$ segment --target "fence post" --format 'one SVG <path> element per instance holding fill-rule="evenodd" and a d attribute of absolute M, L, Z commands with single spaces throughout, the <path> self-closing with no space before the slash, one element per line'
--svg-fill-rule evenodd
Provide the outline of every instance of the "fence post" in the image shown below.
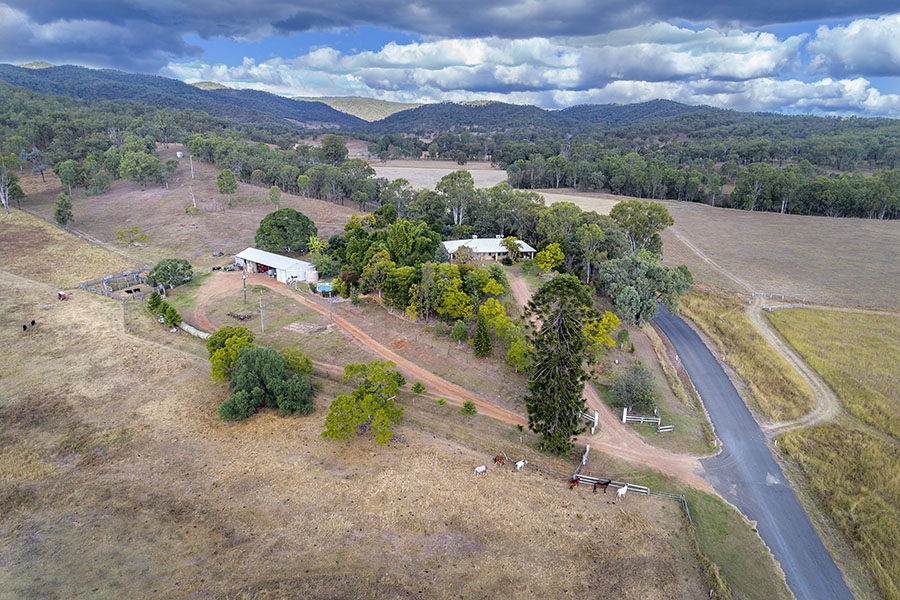
<path fill-rule="evenodd" d="M 628 413 L 627 407 L 623 407 L 623 409 L 622 422 L 625 423 L 627 422 L 627 411 Z"/>
<path fill-rule="evenodd" d="M 586 449 L 582 459 L 582 465 L 585 465 L 587 460 L 588 454 L 589 454 L 590 444 L 586 444 Z"/>

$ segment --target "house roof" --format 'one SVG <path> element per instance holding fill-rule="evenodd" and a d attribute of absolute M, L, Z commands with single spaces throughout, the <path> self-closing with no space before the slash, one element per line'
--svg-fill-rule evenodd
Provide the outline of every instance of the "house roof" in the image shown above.
<path fill-rule="evenodd" d="M 280 270 L 294 272 L 304 272 L 314 268 L 312 264 L 307 262 L 250 247 L 237 254 L 236 257 Z"/>
<path fill-rule="evenodd" d="M 472 239 L 467 239 L 444 241 L 443 244 L 449 254 L 454 254 L 460 247 L 465 246 L 469 247 L 475 254 L 492 254 L 494 253 L 503 254 L 507 253 L 507 249 L 501 245 L 502 238 L 474 238 Z M 517 240 L 521 252 L 535 252 L 535 249 L 525 242 L 521 240 Z"/>

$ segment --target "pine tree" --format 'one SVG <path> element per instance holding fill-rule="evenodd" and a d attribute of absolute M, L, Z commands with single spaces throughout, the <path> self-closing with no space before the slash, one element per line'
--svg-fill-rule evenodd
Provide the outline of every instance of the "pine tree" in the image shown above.
<path fill-rule="evenodd" d="M 152 311 L 156 311 L 162 301 L 161 297 L 158 291 L 154 290 L 150 295 L 147 302 L 148 308 Z"/>
<path fill-rule="evenodd" d="M 490 338 L 486 319 L 483 313 L 480 313 L 477 321 L 473 345 L 475 354 L 478 357 L 484 357 L 490 355 L 492 350 L 492 342 Z"/>

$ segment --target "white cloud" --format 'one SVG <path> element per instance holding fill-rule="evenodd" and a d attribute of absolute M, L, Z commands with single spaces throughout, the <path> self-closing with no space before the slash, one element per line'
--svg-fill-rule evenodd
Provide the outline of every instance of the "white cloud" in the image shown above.
<path fill-rule="evenodd" d="M 862 19 L 853 21 L 847 25 L 834 27 L 820 26 L 807 48 L 814 54 L 810 66 L 815 70 L 820 70 L 839 76 L 853 74 L 868 76 L 893 76 L 900 75 L 900 13 L 875 19 Z"/>

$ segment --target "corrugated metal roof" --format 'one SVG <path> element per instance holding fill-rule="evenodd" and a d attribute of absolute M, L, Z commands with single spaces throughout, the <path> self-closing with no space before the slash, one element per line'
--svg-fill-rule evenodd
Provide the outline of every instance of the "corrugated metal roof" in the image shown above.
<path fill-rule="evenodd" d="M 281 270 L 293 272 L 304 272 L 314 268 L 312 264 L 307 262 L 250 247 L 237 254 L 236 257 L 273 268 L 277 270 Z"/>
<path fill-rule="evenodd" d="M 476 254 L 486 254 L 499 253 L 503 254 L 507 253 L 507 249 L 501 245 L 502 238 L 475 238 L 473 239 L 464 239 L 460 240 L 444 241 L 443 244 L 449 254 L 453 254 L 462 246 L 467 246 Z M 535 252 L 535 249 L 525 242 L 521 240 L 517 240 L 521 252 Z"/>

